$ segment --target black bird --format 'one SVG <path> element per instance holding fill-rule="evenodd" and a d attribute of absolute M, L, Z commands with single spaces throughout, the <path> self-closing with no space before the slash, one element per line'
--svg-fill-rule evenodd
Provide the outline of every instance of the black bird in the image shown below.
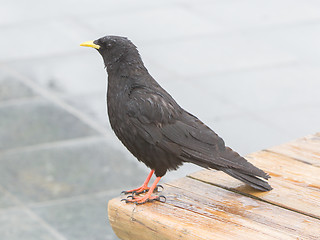
<path fill-rule="evenodd" d="M 108 75 L 107 105 L 110 124 L 116 135 L 126 147 L 138 160 L 142 162 L 152 170 L 141 187 L 124 193 L 132 193 L 132 199 L 128 199 L 127 202 L 144 203 L 148 201 L 159 200 L 159 196 L 151 195 L 156 188 L 161 177 L 165 175 L 168 170 L 175 170 L 185 162 L 190 162 L 205 168 L 220 170 L 260 191 L 268 191 L 273 188 L 261 178 L 268 179 L 269 175 L 253 165 L 230 148 L 225 146 L 224 141 L 219 136 L 196 117 L 183 109 L 177 103 L 154 79 L 149 73 L 145 66 L 135 45 L 125 37 L 115 36 L 106 36 L 93 41 L 84 42 L 80 45 L 96 48 L 102 56 Z M 154 172 L 156 179 L 149 189 L 148 184 Z M 148 193 L 141 197 L 136 196 L 144 191 Z"/>

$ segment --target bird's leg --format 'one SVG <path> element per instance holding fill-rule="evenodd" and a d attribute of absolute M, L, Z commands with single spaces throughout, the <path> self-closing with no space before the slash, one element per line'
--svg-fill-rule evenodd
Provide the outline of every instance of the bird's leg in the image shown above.
<path fill-rule="evenodd" d="M 151 202 L 156 200 L 160 201 L 160 199 L 161 197 L 165 199 L 165 197 L 163 196 L 152 196 L 152 194 L 154 190 L 157 186 L 158 182 L 160 181 L 161 177 L 157 177 L 156 179 L 150 188 L 148 192 L 144 196 L 140 197 L 136 197 L 132 195 L 131 198 L 133 199 L 121 199 L 123 200 L 127 203 L 130 202 L 138 204 L 142 204 L 147 202 Z"/>
<path fill-rule="evenodd" d="M 150 188 L 149 189 L 148 184 L 154 172 L 154 170 L 151 170 L 149 174 L 144 182 L 141 187 L 134 189 L 126 191 L 121 192 L 125 194 L 131 193 L 133 194 L 137 194 L 137 195 L 148 191 Z"/>

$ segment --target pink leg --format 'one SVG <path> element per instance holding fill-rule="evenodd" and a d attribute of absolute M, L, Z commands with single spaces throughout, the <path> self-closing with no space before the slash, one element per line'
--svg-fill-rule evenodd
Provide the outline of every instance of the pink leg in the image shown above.
<path fill-rule="evenodd" d="M 148 184 L 154 172 L 154 170 L 151 170 L 149 174 L 144 182 L 141 187 L 134 189 L 126 191 L 121 192 L 125 194 L 132 193 L 139 194 L 147 191 L 151 188 L 148 187 Z"/>
<path fill-rule="evenodd" d="M 150 188 L 146 195 L 142 196 L 143 197 L 138 197 L 132 196 L 132 199 L 122 199 L 126 201 L 126 203 L 130 202 L 138 204 L 142 204 L 147 202 L 151 202 L 155 200 L 160 200 L 161 197 L 166 198 L 163 196 L 152 196 L 152 194 L 154 190 L 157 186 L 158 182 L 160 181 L 161 177 L 157 177 L 156 179 Z"/>

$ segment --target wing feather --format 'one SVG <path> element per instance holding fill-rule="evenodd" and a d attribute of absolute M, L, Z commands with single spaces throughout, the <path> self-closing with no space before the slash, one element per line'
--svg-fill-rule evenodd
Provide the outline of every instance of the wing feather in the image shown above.
<path fill-rule="evenodd" d="M 144 87 L 136 87 L 134 91 L 130 94 L 131 101 L 128 102 L 128 115 L 132 123 L 136 128 L 138 132 L 137 134 L 151 144 L 156 145 L 166 151 L 170 152 L 185 162 L 190 162 L 208 168 L 213 168 L 217 169 L 230 168 L 238 169 L 246 172 L 248 171 L 253 175 L 263 175 L 263 171 L 255 167 L 237 153 L 226 147 L 224 142 L 217 134 L 204 124 L 197 118 L 180 107 L 169 94 L 158 89 L 151 89 Z"/>

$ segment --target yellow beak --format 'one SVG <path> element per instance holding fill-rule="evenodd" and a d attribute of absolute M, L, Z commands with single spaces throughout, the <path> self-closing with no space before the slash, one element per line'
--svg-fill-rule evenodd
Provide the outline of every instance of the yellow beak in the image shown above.
<path fill-rule="evenodd" d="M 99 45 L 93 43 L 93 41 L 88 41 L 81 43 L 80 46 L 91 47 L 97 49 L 101 48 L 100 47 Z"/>

